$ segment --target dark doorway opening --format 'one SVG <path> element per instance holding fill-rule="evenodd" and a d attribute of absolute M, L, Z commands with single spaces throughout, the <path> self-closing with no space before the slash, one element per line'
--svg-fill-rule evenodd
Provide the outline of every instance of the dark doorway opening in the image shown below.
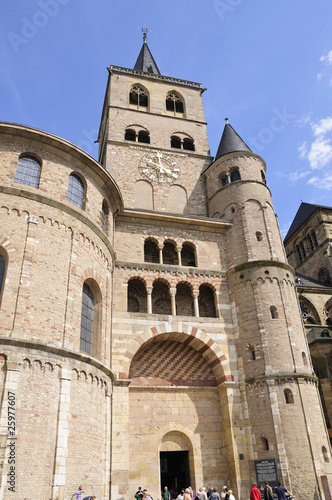
<path fill-rule="evenodd" d="M 165 486 L 167 486 L 169 491 L 174 488 L 179 494 L 182 488 L 186 488 L 190 485 L 189 462 L 189 455 L 188 451 L 173 451 L 169 452 L 160 452 L 160 470 L 161 488 L 163 492 Z"/>

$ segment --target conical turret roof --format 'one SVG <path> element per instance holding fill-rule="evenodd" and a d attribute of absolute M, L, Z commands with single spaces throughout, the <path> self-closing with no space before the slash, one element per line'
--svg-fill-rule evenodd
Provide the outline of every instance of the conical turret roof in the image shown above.
<path fill-rule="evenodd" d="M 230 124 L 226 123 L 221 139 L 215 159 L 216 160 L 222 156 L 231 153 L 244 151 L 248 152 L 252 152 L 250 148 L 247 145 L 241 138 Z"/>
<path fill-rule="evenodd" d="M 143 39 L 143 45 L 140 52 L 134 67 L 134 70 L 137 70 L 156 74 L 161 75 L 161 74 L 155 61 L 148 46 L 146 34 L 144 32 Z"/>

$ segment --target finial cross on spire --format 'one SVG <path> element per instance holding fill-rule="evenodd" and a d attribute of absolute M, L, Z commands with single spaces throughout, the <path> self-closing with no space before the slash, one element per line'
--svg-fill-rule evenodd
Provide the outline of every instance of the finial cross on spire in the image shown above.
<path fill-rule="evenodd" d="M 147 33 L 152 31 L 148 29 L 145 25 L 145 22 L 144 25 L 142 28 L 138 28 L 142 31 L 143 35 L 143 41 L 145 41 L 146 43 L 147 37 Z"/>

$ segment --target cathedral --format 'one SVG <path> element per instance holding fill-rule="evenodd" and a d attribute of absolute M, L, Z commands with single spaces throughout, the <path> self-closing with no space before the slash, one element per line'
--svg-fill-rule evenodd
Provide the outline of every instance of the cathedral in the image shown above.
<path fill-rule="evenodd" d="M 315 233 L 316 218 L 304 229 L 298 225 L 289 237 L 288 263 L 266 179 L 266 162 L 249 147 L 227 121 L 217 151 L 210 154 L 200 83 L 162 75 L 143 35 L 143 44 L 133 69 L 110 65 L 99 131 L 99 157 L 97 161 L 75 145 L 50 133 L 14 123 L 0 122 L 0 364 L 1 411 L 0 428 L 0 499 L 70 500 L 78 486 L 98 500 L 131 500 L 140 485 L 157 500 L 164 485 L 177 491 L 190 485 L 195 492 L 202 486 L 230 487 L 238 500 L 248 500 L 251 483 L 281 482 L 300 500 L 331 499 L 332 469 L 326 398 L 322 398 L 323 381 L 309 351 L 316 348 L 318 358 L 329 361 L 322 350 L 330 340 L 308 343 L 306 329 L 318 332 L 301 317 L 299 292 L 309 312 L 306 261 L 301 245 L 302 240 L 324 253 L 322 234 Z"/>

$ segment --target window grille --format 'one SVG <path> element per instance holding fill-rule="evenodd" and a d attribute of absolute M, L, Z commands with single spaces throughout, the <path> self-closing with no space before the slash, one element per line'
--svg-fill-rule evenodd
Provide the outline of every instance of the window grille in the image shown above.
<path fill-rule="evenodd" d="M 81 350 L 89 354 L 93 353 L 92 352 L 92 345 L 93 327 L 94 305 L 94 297 L 92 291 L 88 285 L 85 282 L 83 286 L 82 303 L 81 324 L 80 347 Z"/>
<path fill-rule="evenodd" d="M 83 209 L 84 196 L 84 187 L 83 183 L 80 178 L 76 175 L 72 173 L 69 177 L 69 180 L 67 196 L 67 201 L 77 206 L 82 209 Z"/>
<path fill-rule="evenodd" d="M 39 187 L 40 174 L 41 170 L 41 166 L 38 161 L 31 157 L 27 156 L 23 156 L 19 158 L 14 182 L 20 184 L 26 185 L 35 188 Z"/>

